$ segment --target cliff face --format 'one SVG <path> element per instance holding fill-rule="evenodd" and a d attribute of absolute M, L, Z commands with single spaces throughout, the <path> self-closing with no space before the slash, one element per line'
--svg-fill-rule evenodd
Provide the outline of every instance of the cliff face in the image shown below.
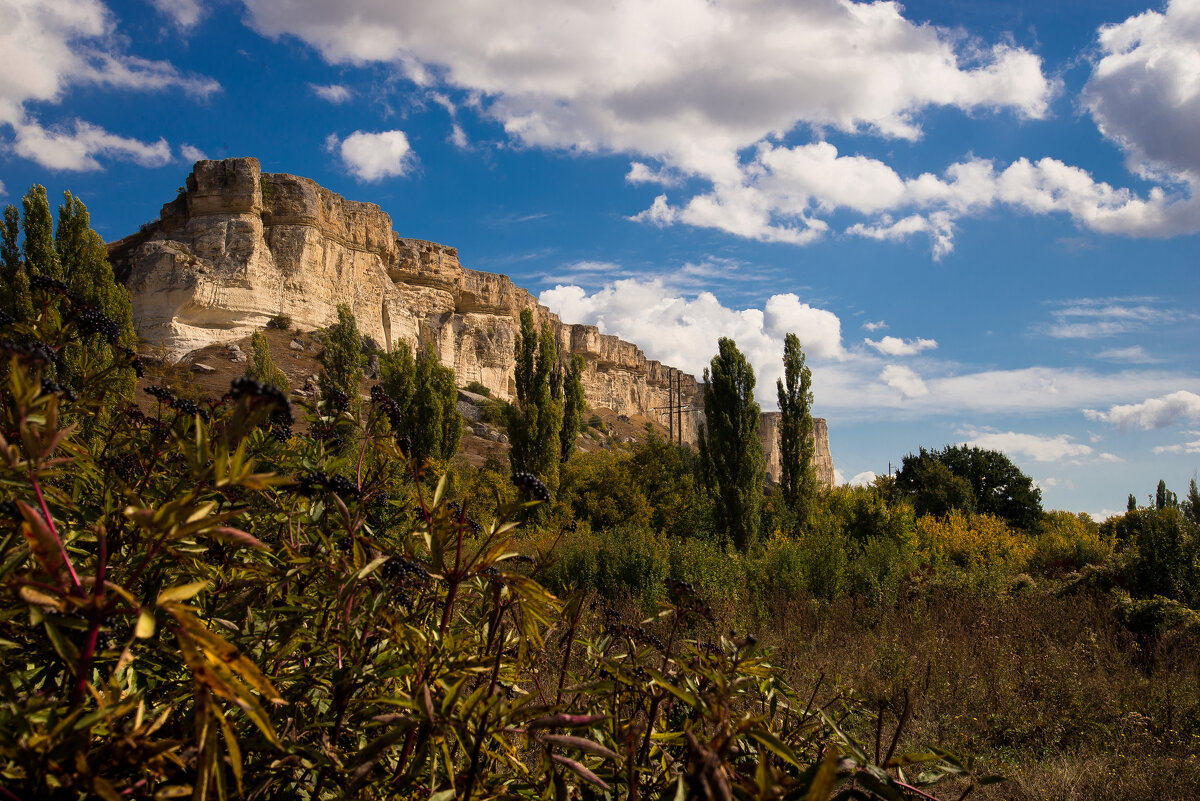
<path fill-rule="evenodd" d="M 178 357 L 205 345 L 245 338 L 276 314 L 287 314 L 299 329 L 323 328 L 336 320 L 336 306 L 344 302 L 353 309 L 360 331 L 390 351 L 403 341 L 416 348 L 432 344 L 442 363 L 454 368 L 460 385 L 479 380 L 497 397 L 510 400 L 515 393 L 513 356 L 521 309 L 528 308 L 553 327 L 561 354 L 580 354 L 587 364 L 583 387 L 589 404 L 660 420 L 668 401 L 668 377 L 680 372 L 647 357 L 634 345 L 585 325 L 567 325 L 505 276 L 466 269 L 460 264 L 456 249 L 395 234 L 390 217 L 375 204 L 347 200 L 307 179 L 286 174 L 262 174 L 256 158 L 196 162 L 183 194 L 162 207 L 160 220 L 109 247 L 115 270 L 130 290 L 138 336 Z M 703 395 L 693 375 L 681 374 L 683 403 L 698 411 Z M 683 441 L 695 443 L 700 413 L 684 413 Z"/>
<path fill-rule="evenodd" d="M 779 427 L 781 416 L 779 412 L 763 412 L 760 417 L 760 436 L 764 449 L 767 481 L 777 482 L 781 481 L 781 456 L 779 446 Z M 828 429 L 826 420 L 821 418 L 813 418 L 813 434 L 816 444 L 813 462 L 817 480 L 823 487 L 832 488 L 835 482 L 834 467 L 829 448 Z"/>

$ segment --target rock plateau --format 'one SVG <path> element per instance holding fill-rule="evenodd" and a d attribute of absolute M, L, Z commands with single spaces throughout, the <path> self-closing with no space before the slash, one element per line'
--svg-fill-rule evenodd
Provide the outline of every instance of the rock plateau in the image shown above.
<path fill-rule="evenodd" d="M 132 295 L 135 325 L 141 340 L 161 347 L 174 359 L 205 346 L 243 339 L 277 315 L 286 315 L 301 329 L 323 328 L 336 320 L 336 307 L 344 302 L 352 308 L 361 332 L 389 351 L 404 342 L 415 348 L 432 345 L 442 363 L 454 369 L 460 386 L 476 380 L 506 401 L 514 396 L 514 347 L 522 308 L 552 325 L 561 354 L 580 354 L 587 363 L 584 386 L 588 404 L 663 420 L 672 381 L 689 410 L 683 414 L 683 441 L 694 444 L 702 417 L 702 391 L 695 377 L 647 358 L 638 347 L 588 325 L 566 324 L 506 276 L 463 268 L 455 248 L 397 235 L 388 214 L 375 204 L 347 200 L 308 179 L 287 174 L 263 174 L 256 158 L 197 161 L 182 193 L 162 208 L 160 219 L 108 247 L 114 268 Z M 817 427 L 818 474 L 828 486 L 834 481 L 824 420 Z M 778 477 L 778 457 L 770 414 L 765 414 L 762 427 L 770 475 Z"/>

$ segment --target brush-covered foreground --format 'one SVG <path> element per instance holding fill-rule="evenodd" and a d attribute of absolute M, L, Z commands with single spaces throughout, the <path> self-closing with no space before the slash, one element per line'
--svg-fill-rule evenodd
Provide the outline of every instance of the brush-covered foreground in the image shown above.
<path fill-rule="evenodd" d="M 553 495 L 538 480 L 489 465 L 413 464 L 380 391 L 367 404 L 336 395 L 308 410 L 310 437 L 290 436 L 293 411 L 283 394 L 248 378 L 236 381 L 223 398 L 202 404 L 155 387 L 153 410 L 141 412 L 113 388 L 133 357 L 118 348 L 78 367 L 78 387 L 54 382 L 55 356 L 71 341 L 104 348 L 68 295 L 46 282 L 33 289 L 41 312 L 32 323 L 6 322 L 0 411 L 0 724 L 0 799 L 328 798 L 962 798 L 1194 798 L 1199 788 L 1195 528 L 1179 509 L 1139 510 L 1103 528 L 1076 516 L 1053 512 L 1033 531 L 1014 531 L 993 517 L 958 514 L 920 518 L 886 485 L 824 494 L 800 526 L 785 508 L 769 509 L 766 536 L 743 553 L 716 542 L 688 453 L 651 437 L 629 450 L 572 456 Z"/>
<path fill-rule="evenodd" d="M 470 503 L 450 500 L 447 481 L 410 462 L 388 418 L 395 402 L 379 391 L 364 406 L 340 392 L 310 411 L 310 437 L 291 436 L 292 410 L 282 392 L 249 378 L 236 380 L 222 399 L 201 403 L 152 386 L 155 408 L 147 415 L 112 390 L 137 359 L 121 350 L 79 365 L 77 387 L 54 381 L 57 354 L 71 342 L 102 343 L 63 284 L 43 280 L 32 288 L 41 311 L 30 324 L 6 319 L 0 425 L 0 478 L 6 522 L 0 541 L 0 795 L 4 799 L 332 798 L 825 798 L 833 794 L 894 799 L 953 775 L 986 782 L 943 751 L 904 752 L 895 736 L 870 755 L 839 726 L 871 712 L 846 693 L 820 696 L 793 689 L 754 637 L 719 630 L 707 604 L 685 583 L 673 582 L 652 620 L 626 619 L 586 590 L 551 593 L 539 580 L 554 557 L 548 552 L 519 553 L 519 519 L 535 515 L 549 493 L 535 477 L 517 475 L 520 497 L 492 499 L 495 512 L 477 523 Z"/>

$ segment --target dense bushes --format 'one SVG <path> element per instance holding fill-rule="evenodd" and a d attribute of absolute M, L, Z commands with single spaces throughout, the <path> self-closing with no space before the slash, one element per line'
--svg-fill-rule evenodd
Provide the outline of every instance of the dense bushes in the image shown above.
<path fill-rule="evenodd" d="M 834 722 L 871 717 L 852 697 L 836 696 L 819 708 L 789 686 L 753 637 L 725 634 L 695 586 L 669 578 L 673 567 L 702 584 L 725 584 L 720 550 L 695 551 L 685 538 L 674 560 L 666 535 L 627 524 L 596 535 L 595 559 L 577 538 L 558 553 L 564 593 L 557 598 L 536 578 L 554 571 L 554 545 L 519 557 L 515 520 L 545 488 L 523 478 L 514 505 L 497 496 L 497 519 L 480 519 L 470 496 L 451 501 L 452 485 L 478 492 L 494 482 L 494 468 L 438 480 L 429 466 L 405 459 L 387 422 L 394 400 L 379 392 L 360 410 L 342 408 L 336 428 L 313 424 L 313 437 L 289 437 L 293 411 L 281 391 L 240 377 L 224 398 L 198 403 L 155 385 L 146 412 L 127 405 L 96 441 L 80 442 L 62 419 L 75 408 L 86 408 L 112 373 L 84 374 L 76 392 L 42 380 L 53 351 L 74 335 L 74 309 L 9 325 L 27 344 L 4 343 L 8 374 L 0 399 L 0 497 L 11 524 L 0 537 L 0 768 L 5 798 L 138 798 L 503 798 L 820 797 L 854 785 L 863 798 L 888 798 L 947 775 L 970 776 L 957 760 L 932 752 L 869 755 Z M 655 618 L 640 623 L 567 587 L 579 575 L 610 595 L 631 592 L 661 601 Z M 901 765 L 926 764 L 930 775 L 899 776 Z M 546 528 L 530 532 L 525 546 L 556 535 Z"/>

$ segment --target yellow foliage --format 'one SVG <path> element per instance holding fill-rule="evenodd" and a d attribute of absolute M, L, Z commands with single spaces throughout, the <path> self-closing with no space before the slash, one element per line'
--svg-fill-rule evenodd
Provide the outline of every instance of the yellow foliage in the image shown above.
<path fill-rule="evenodd" d="M 1014 573 L 1022 571 L 1033 553 L 1033 546 L 1026 538 L 1010 529 L 1002 518 L 987 514 L 967 515 L 955 510 L 940 519 L 927 515 L 917 519 L 914 530 L 920 562 L 935 567 L 957 567 L 968 571 L 997 568 Z"/>
<path fill-rule="evenodd" d="M 1034 544 L 1034 552 L 1031 559 L 1031 568 L 1044 573 L 1062 573 L 1077 569 L 1089 564 L 1103 563 L 1115 548 L 1115 539 L 1111 532 L 1106 535 L 1097 523 L 1084 513 L 1075 514 L 1063 511 L 1050 511 L 1046 515 Z"/>

